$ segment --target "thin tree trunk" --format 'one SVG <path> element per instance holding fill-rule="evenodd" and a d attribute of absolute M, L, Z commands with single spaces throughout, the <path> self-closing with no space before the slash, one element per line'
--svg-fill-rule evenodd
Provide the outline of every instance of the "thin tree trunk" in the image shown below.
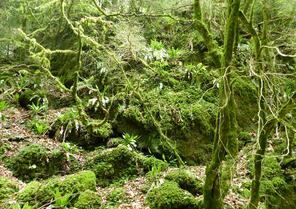
<path fill-rule="evenodd" d="M 296 107 L 295 103 L 296 97 L 296 93 L 294 93 L 292 97 L 289 100 L 280 110 L 278 114 L 277 118 L 269 119 L 271 120 L 267 121 L 262 130 L 259 137 L 259 147 L 256 153 L 254 161 L 254 167 L 255 169 L 254 178 L 252 181 L 251 194 L 251 198 L 248 207 L 250 209 L 257 209 L 259 202 L 259 194 L 260 184 L 262 173 L 262 160 L 263 160 L 266 149 L 269 136 L 272 134 L 279 120 L 283 119 L 286 115 L 288 113 L 293 109 Z"/>
<path fill-rule="evenodd" d="M 223 198 L 224 196 L 221 192 L 221 165 L 227 155 L 233 158 L 236 154 L 237 146 L 237 124 L 234 98 L 232 93 L 230 84 L 231 82 L 230 72 L 232 71 L 231 63 L 235 46 L 235 40 L 237 29 L 238 15 L 240 3 L 240 0 L 228 0 L 228 14 L 225 32 L 224 49 L 221 61 L 222 67 L 220 71 L 220 75 L 222 79 L 219 91 L 219 102 L 221 109 L 218 116 L 216 127 L 216 132 L 214 142 L 214 147 L 211 161 L 206 170 L 206 178 L 204 188 L 204 209 L 223 209 Z"/>

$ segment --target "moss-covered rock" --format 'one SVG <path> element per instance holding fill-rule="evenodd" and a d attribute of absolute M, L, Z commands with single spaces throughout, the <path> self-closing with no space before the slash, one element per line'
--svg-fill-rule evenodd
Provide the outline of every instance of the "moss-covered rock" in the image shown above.
<path fill-rule="evenodd" d="M 189 172 L 183 169 L 180 169 L 172 171 L 165 176 L 165 179 L 175 182 L 183 189 L 188 191 L 189 192 L 194 195 L 203 193 L 203 186 L 202 182 L 195 177 Z"/>
<path fill-rule="evenodd" d="M 11 194 L 15 193 L 19 190 L 19 186 L 17 182 L 8 178 L 3 176 L 3 178 L 1 175 L 0 180 L 0 202 L 4 199 L 9 197 Z"/>
<path fill-rule="evenodd" d="M 186 191 L 180 188 L 177 183 L 169 181 L 164 182 L 160 187 L 152 189 L 147 195 L 146 199 L 146 203 L 153 209 L 198 209 L 202 208 L 200 202 L 193 197 L 193 195 Z"/>
<path fill-rule="evenodd" d="M 143 102 L 139 102 L 137 98 L 130 98 L 129 102 L 127 106 L 118 117 L 114 129 L 120 133 L 129 133 L 140 136 L 140 140 L 138 140 L 139 146 L 144 149 L 149 150 L 155 154 L 165 155 L 167 159 L 171 159 L 172 152 L 161 139 L 161 137 L 154 123 L 158 121 L 162 130 L 170 138 L 176 142 L 177 148 L 184 160 L 189 164 L 202 163 L 206 162 L 209 158 L 210 149 L 209 145 L 214 134 L 214 129 L 216 114 L 218 110 L 217 105 L 200 98 L 203 93 L 200 89 L 189 85 L 185 91 L 183 85 L 178 84 L 175 90 L 169 87 L 159 90 L 158 87 L 141 93 L 142 98 L 147 106 L 143 108 Z M 144 110 L 149 107 L 149 112 Z M 153 120 L 150 114 L 152 114 L 155 120 Z"/>
<path fill-rule="evenodd" d="M 90 190 L 86 190 L 81 193 L 80 194 L 77 201 L 74 206 L 78 209 L 93 209 L 100 208 L 101 204 L 101 197 L 95 192 Z"/>
<path fill-rule="evenodd" d="M 126 198 L 126 194 L 124 188 L 120 187 L 116 188 L 114 188 L 108 195 L 107 197 L 108 205 L 115 205 L 125 202 Z"/>
<path fill-rule="evenodd" d="M 113 134 L 112 126 L 108 121 L 98 126 L 94 123 L 90 123 L 81 120 L 81 116 L 77 108 L 71 107 L 73 108 L 68 108 L 65 112 L 58 117 L 51 127 L 49 131 L 49 136 L 57 139 L 62 141 L 66 139 L 68 141 L 74 142 L 74 143 L 84 147 L 89 147 L 95 145 L 104 141 Z"/>
<path fill-rule="evenodd" d="M 160 160 L 156 159 L 152 157 L 148 158 L 129 148 L 123 145 L 119 145 L 118 147 L 109 149 L 93 151 L 87 160 L 86 164 L 86 168 L 94 171 L 97 177 L 97 181 L 98 185 L 105 186 L 117 180 L 124 178 L 129 178 L 136 175 L 142 174 L 149 171 L 155 164 L 159 165 L 162 169 L 166 168 L 167 164 Z"/>
<path fill-rule="evenodd" d="M 71 200 L 74 201 L 78 194 L 84 191 L 88 190 L 95 191 L 96 187 L 96 178 L 95 174 L 91 171 L 82 171 L 75 174 L 69 175 L 62 177 L 56 177 L 42 182 L 34 181 L 30 182 L 17 196 L 17 200 L 22 204 L 28 203 L 31 205 L 35 205 L 39 206 L 48 202 L 55 197 L 55 193 L 58 191 L 62 197 L 69 194 L 72 196 Z"/>
<path fill-rule="evenodd" d="M 67 160 L 65 152 L 61 149 L 57 149 L 51 150 L 48 149 L 42 145 L 38 144 L 33 144 L 24 147 L 11 158 L 8 162 L 8 166 L 12 171 L 15 176 L 25 181 L 35 179 L 46 178 L 51 176 L 57 174 L 63 170 L 65 165 L 67 164 Z"/>

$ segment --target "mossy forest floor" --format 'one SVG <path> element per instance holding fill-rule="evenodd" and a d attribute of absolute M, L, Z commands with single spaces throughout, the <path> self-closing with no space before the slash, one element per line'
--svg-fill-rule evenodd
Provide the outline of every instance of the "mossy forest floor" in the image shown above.
<path fill-rule="evenodd" d="M 16 170 L 16 165 L 10 165 L 10 161 L 24 148 L 34 144 L 39 144 L 46 148 L 49 152 L 56 149 L 61 149 L 63 143 L 49 138 L 46 134 L 40 135 L 35 134 L 32 130 L 28 128 L 28 124 L 31 119 L 29 110 L 11 107 L 1 112 L 2 119 L 0 133 L 1 139 L 0 143 L 1 147 L 1 152 L 0 173 L 2 177 L 6 177 L 16 183 L 17 187 L 14 191 L 10 192 L 5 200 L 6 204 L 2 204 L 2 208 L 8 207 L 7 203 L 12 204 L 18 200 L 19 196 L 36 176 L 38 180 L 52 178 L 52 176 L 46 176 L 46 178 L 39 178 L 37 174 L 31 178 L 25 178 L 22 176 L 15 177 L 14 174 L 20 175 Z M 166 175 L 171 172 L 179 168 L 170 166 L 161 170 L 157 168 L 153 168 L 148 173 L 137 176 L 125 176 L 125 178 L 118 177 L 118 179 L 107 186 L 96 186 L 96 191 L 101 198 L 101 208 L 150 208 L 145 202 L 146 194 L 157 185 L 163 184 Z M 53 175 L 64 175 L 78 172 L 82 169 L 85 169 L 84 165 L 92 151 L 87 151 L 75 146 L 75 151 L 70 149 L 65 151 L 66 155 L 70 155 L 74 158 L 68 162 Z M 244 181 L 248 181 L 245 155 L 241 154 L 239 158 L 237 173 L 232 183 L 233 187 L 240 188 Z M 246 198 L 232 190 L 226 198 L 226 202 L 230 208 L 240 208 L 248 202 Z M 205 166 L 189 166 L 184 168 L 199 181 L 204 181 L 205 170 Z M 44 117 L 50 125 L 52 124 L 58 115 L 65 111 L 62 109 L 57 110 L 48 110 L 48 112 Z M 27 165 L 31 167 L 33 173 L 40 165 Z M 73 159 L 78 163 L 75 168 L 71 168 Z M 201 194 L 195 194 L 196 199 L 200 198 Z M 36 208 L 47 208 L 41 205 Z M 44 166 L 49 166 L 47 161 Z M 109 150 L 114 148 L 105 148 Z M 1 188 L 2 192 L 5 188 Z M 58 161 L 61 159 L 55 159 Z"/>

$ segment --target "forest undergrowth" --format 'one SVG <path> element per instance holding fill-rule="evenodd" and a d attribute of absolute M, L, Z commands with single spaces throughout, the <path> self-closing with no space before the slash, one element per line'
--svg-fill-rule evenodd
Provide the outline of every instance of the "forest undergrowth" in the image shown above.
<path fill-rule="evenodd" d="M 49 0 L 2 0 L 0 6 L 0 114 L 0 208 L 6 209 L 99 208 L 203 209 L 242 208 L 291 209 L 296 207 L 296 119 L 296 31 L 295 18 L 296 3 L 284 0 L 224 0 L 149 1 L 143 0 Z"/>

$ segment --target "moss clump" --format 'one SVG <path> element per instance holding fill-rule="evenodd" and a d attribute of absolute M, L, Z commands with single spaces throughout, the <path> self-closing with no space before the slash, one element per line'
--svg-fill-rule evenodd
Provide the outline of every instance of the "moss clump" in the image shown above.
<path fill-rule="evenodd" d="M 166 179 L 177 183 L 180 187 L 181 188 L 188 191 L 189 192 L 194 195 L 198 194 L 202 194 L 203 190 L 203 187 L 202 182 L 195 178 L 192 174 L 187 171 L 183 169 L 179 169 L 166 174 L 168 175 L 164 178 Z"/>
<path fill-rule="evenodd" d="M 78 109 L 74 107 L 67 109 L 64 113 L 59 116 L 51 127 L 49 131 L 49 136 L 61 140 L 65 139 L 81 146 L 88 147 L 99 143 L 111 136 L 113 132 L 112 126 L 108 121 L 100 125 L 91 122 L 90 120 L 86 121 L 81 120 L 81 116 Z"/>
<path fill-rule="evenodd" d="M 282 170 L 279 162 L 278 162 L 276 157 L 268 155 L 266 155 L 263 160 L 262 167 L 262 179 L 265 180 L 265 179 L 269 180 L 276 176 L 283 177 L 283 170 Z M 248 167 L 251 175 L 252 174 L 254 173 L 254 157 L 250 157 L 248 163 Z"/>
<path fill-rule="evenodd" d="M 96 192 L 89 190 L 85 190 L 87 191 L 83 191 L 79 196 L 77 201 L 74 206 L 79 209 L 91 209 L 100 208 L 101 204 L 101 198 Z"/>
<path fill-rule="evenodd" d="M 0 141 L 0 160 L 4 160 L 5 158 L 5 153 L 10 147 L 10 145 L 4 142 Z"/>
<path fill-rule="evenodd" d="M 6 177 L 2 177 L 1 175 L 0 180 L 0 201 L 4 199 L 9 197 L 12 194 L 18 191 L 19 187 L 18 183 Z"/>
<path fill-rule="evenodd" d="M 17 196 L 17 200 L 22 204 L 28 203 L 32 205 L 36 205 L 39 206 L 48 202 L 55 197 L 55 192 L 58 191 L 60 192 L 60 195 L 64 196 L 68 194 L 72 195 L 71 200 L 75 200 L 75 195 L 84 191 L 89 190 L 95 191 L 96 187 L 96 179 L 95 174 L 91 171 L 82 171 L 75 174 L 64 176 L 66 177 L 57 177 L 47 180 L 43 182 L 33 181 L 28 184 Z"/>
<path fill-rule="evenodd" d="M 27 146 L 23 148 L 14 156 L 8 161 L 8 167 L 12 170 L 14 175 L 22 180 L 26 181 L 34 179 L 42 178 L 46 178 L 56 174 L 63 170 L 64 166 L 67 162 L 66 155 L 63 150 L 59 149 L 55 149 L 51 151 L 45 147 L 39 144 L 33 144 Z"/>
<path fill-rule="evenodd" d="M 177 183 L 169 181 L 167 181 L 158 188 L 153 189 L 147 194 L 146 201 L 149 206 L 153 209 L 197 209 L 201 208 L 200 204 L 193 196 L 193 195 L 186 191 L 180 188 Z"/>
<path fill-rule="evenodd" d="M 265 194 L 265 203 L 266 209 L 274 209 L 291 208 L 295 208 L 296 204 L 296 194 L 295 196 L 296 190 L 296 185 L 290 185 L 286 183 L 283 178 L 278 177 L 276 177 L 271 180 L 267 182 L 267 180 L 264 185 Z"/>
<path fill-rule="evenodd" d="M 116 204 L 125 202 L 126 196 L 126 194 L 124 188 L 119 187 L 114 189 L 109 193 L 107 197 L 108 205 L 116 205 Z"/>
<path fill-rule="evenodd" d="M 126 178 L 130 178 L 130 177 L 144 173 L 150 170 L 153 165 L 159 163 L 163 169 L 167 165 L 163 162 L 154 158 L 148 158 L 134 151 L 123 145 L 119 145 L 118 147 L 110 149 L 102 150 L 98 150 L 92 153 L 88 159 L 86 163 L 86 168 L 94 171 L 97 177 L 97 183 L 101 186 L 106 186 L 115 181 L 119 179 Z"/>

